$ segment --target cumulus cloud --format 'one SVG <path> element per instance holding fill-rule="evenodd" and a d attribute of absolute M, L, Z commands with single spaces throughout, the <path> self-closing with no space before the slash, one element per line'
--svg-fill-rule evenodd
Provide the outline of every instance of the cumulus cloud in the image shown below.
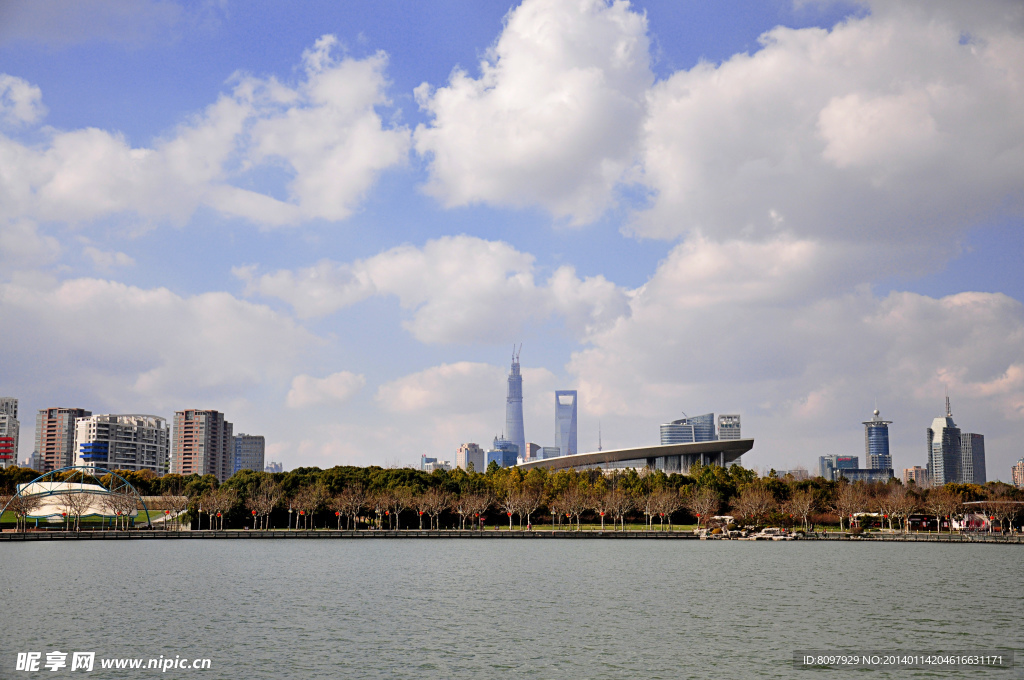
<path fill-rule="evenodd" d="M 341 403 L 346 401 L 365 386 L 366 381 L 364 376 L 345 371 L 341 371 L 322 378 L 315 378 L 305 374 L 296 376 L 292 381 L 291 386 L 286 398 L 286 403 L 289 408 L 299 408 L 329 403 Z"/>
<path fill-rule="evenodd" d="M 0 261 L 4 266 L 4 271 L 9 274 L 17 270 L 26 270 L 51 263 L 59 257 L 61 250 L 60 242 L 55 238 L 40 232 L 38 226 L 34 222 L 27 220 L 16 220 L 0 226 Z"/>
<path fill-rule="evenodd" d="M 33 123 L 41 119 L 45 115 L 46 110 L 42 103 L 42 94 L 39 88 L 20 78 L 6 74 L 0 73 L 0 123 L 15 125 Z"/>
<path fill-rule="evenodd" d="M 365 59 L 334 59 L 335 38 L 326 35 L 304 54 L 305 78 L 292 88 L 271 77 L 235 76 L 232 90 L 148 147 L 132 147 L 121 134 L 95 128 L 64 131 L 42 130 L 48 142 L 37 147 L 0 134 L 0 217 L 83 222 L 128 211 L 147 218 L 183 221 L 202 205 L 270 227 L 295 224 L 307 218 L 343 219 L 352 213 L 381 170 L 406 161 L 410 133 L 404 128 L 385 128 L 377 108 L 386 105 L 385 55 L 379 53 Z M 18 78 L 0 81 L 0 117 L 31 123 L 40 116 L 39 90 Z M 291 176 L 289 201 L 232 185 L 250 171 L 283 164 Z"/>
<path fill-rule="evenodd" d="M 457 362 L 433 367 L 424 370 L 381 385 L 377 392 L 376 401 L 385 409 L 394 412 L 411 412 L 429 410 L 437 412 L 465 414 L 491 409 L 494 405 L 481 400 L 479 395 L 487 393 L 501 394 L 505 375 L 499 367 L 481 363 Z"/>
<path fill-rule="evenodd" d="M 1020 215 L 1024 189 L 1024 35 L 1020 30 L 1024 11 L 1019 4 L 995 4 L 974 16 L 942 3 L 875 3 L 869 15 L 848 18 L 831 29 L 778 27 L 761 36 L 761 49 L 751 54 L 737 54 L 720 64 L 704 63 L 676 73 L 650 90 L 643 136 L 643 183 L 654 192 L 651 204 L 635 214 L 629 230 L 640 236 L 674 238 L 695 232 L 716 237 L 774 238 L 780 227 L 797 235 L 851 243 L 873 241 L 882 247 L 917 245 L 917 258 L 902 258 L 901 268 L 949 257 L 956 239 L 982 215 L 1005 209 Z"/>
<path fill-rule="evenodd" d="M 969 292 L 938 298 L 900 291 L 879 298 L 867 287 L 815 288 L 815 281 L 825 280 L 837 254 L 820 244 L 783 237 L 764 243 L 735 242 L 724 245 L 698 238 L 676 246 L 648 283 L 630 299 L 631 312 L 613 326 L 590 336 L 591 345 L 574 353 L 568 369 L 578 379 L 582 410 L 594 416 L 631 422 L 633 436 L 642 441 L 654 438 L 657 425 L 680 411 L 742 412 L 747 433 L 759 439 L 757 454 L 778 462 L 796 454 L 805 463 L 817 454 L 845 451 L 858 456 L 856 435 L 845 446 L 835 436 L 846 427 L 858 428 L 857 414 L 868 415 L 874 400 L 900 421 L 894 435 L 899 464 L 922 464 L 921 432 L 940 407 L 944 389 L 961 396 L 958 421 L 968 430 L 984 422 L 990 436 L 1006 438 L 1010 422 L 1024 422 L 1024 305 L 1002 294 Z"/>
<path fill-rule="evenodd" d="M 376 295 L 395 295 L 412 316 L 404 325 L 417 339 L 426 342 L 501 342 L 516 334 L 528 320 L 543 320 L 554 315 L 564 319 L 568 328 L 580 336 L 612 323 L 627 310 L 625 291 L 600 276 L 579 278 L 570 266 L 558 268 L 545 284 L 537 284 L 532 255 L 518 251 L 507 243 L 457 235 L 429 241 L 421 248 L 408 245 L 393 248 L 374 257 L 344 265 L 327 261 L 305 269 L 279 271 L 258 276 L 254 267 L 234 268 L 235 275 L 247 282 L 247 291 L 286 300 L 302 318 L 329 314 Z"/>
<path fill-rule="evenodd" d="M 117 267 L 129 267 L 135 265 L 135 260 L 127 254 L 117 251 L 107 251 L 101 250 L 93 246 L 86 246 L 83 250 L 83 254 L 91 260 L 96 269 L 103 271 L 109 271 Z"/>
<path fill-rule="evenodd" d="M 480 67 L 479 79 L 457 69 L 452 73 L 447 86 L 432 90 L 426 83 L 415 90 L 421 108 L 432 117 L 430 124 L 418 126 L 415 133 L 416 150 L 430 158 L 430 179 L 425 189 L 449 207 L 482 202 L 520 207 L 538 204 L 557 216 L 578 224 L 595 220 L 611 204 L 613 188 L 633 163 L 638 129 L 644 110 L 644 92 L 652 82 L 645 16 L 631 11 L 629 2 L 594 0 L 526 1 L 508 14 L 504 30 Z"/>
<path fill-rule="evenodd" d="M 31 380 L 34 385 L 76 385 L 113 404 L 140 400 L 179 408 L 182 399 L 235 397 L 249 389 L 288 378 L 297 359 L 320 345 L 321 341 L 288 318 L 267 308 L 217 292 L 183 297 L 163 288 L 144 289 L 101 279 L 76 279 L 46 285 L 16 282 L 0 285 L 0 315 L 6 320 L 0 329 L 0 339 L 5 349 L 5 370 L 13 380 Z"/>

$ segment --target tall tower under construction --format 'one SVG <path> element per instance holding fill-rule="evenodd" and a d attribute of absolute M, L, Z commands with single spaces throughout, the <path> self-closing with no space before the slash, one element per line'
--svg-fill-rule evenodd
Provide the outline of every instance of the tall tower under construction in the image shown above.
<path fill-rule="evenodd" d="M 519 350 L 513 349 L 511 368 L 508 378 L 508 383 L 506 409 L 506 415 L 505 438 L 518 446 L 518 456 L 526 456 L 526 441 L 524 432 L 522 378 L 520 371 Z"/>

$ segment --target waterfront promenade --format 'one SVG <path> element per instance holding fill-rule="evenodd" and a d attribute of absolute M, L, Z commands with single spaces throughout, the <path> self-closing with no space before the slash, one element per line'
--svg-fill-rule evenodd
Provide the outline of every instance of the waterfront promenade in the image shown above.
<path fill-rule="evenodd" d="M 612 531 L 590 530 L 575 531 L 563 530 L 504 531 L 440 530 L 270 530 L 225 530 L 170 531 L 141 529 L 126 531 L 37 531 L 0 533 L 0 542 L 23 541 L 84 540 L 183 540 L 226 539 L 230 540 L 353 539 L 540 539 L 673 540 L 733 540 L 737 539 L 709 538 L 705 539 L 690 531 Z M 810 541 L 983 543 L 988 544 L 1013 544 L 1024 545 L 1024 535 L 1017 534 L 1005 536 L 984 534 L 884 533 L 855 535 L 844 532 L 830 532 L 807 535 L 793 540 Z"/>

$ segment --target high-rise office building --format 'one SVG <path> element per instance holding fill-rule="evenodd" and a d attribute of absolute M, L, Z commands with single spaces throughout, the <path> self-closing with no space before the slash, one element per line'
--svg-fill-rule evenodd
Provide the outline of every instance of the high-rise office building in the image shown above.
<path fill-rule="evenodd" d="M 283 472 L 283 464 L 280 462 L 271 461 L 266 464 L 265 472 L 270 473 L 279 473 Z"/>
<path fill-rule="evenodd" d="M 91 416 L 92 412 L 79 408 L 70 408 L 56 407 L 39 410 L 36 417 L 35 451 L 39 454 L 42 465 L 41 472 L 48 472 L 73 465 L 75 460 L 75 424 L 77 419 Z"/>
<path fill-rule="evenodd" d="M 478 444 L 470 442 L 462 444 L 458 449 L 456 457 L 456 466 L 464 470 L 468 470 L 471 464 L 475 472 L 484 472 L 486 468 L 485 452 Z"/>
<path fill-rule="evenodd" d="M 525 460 L 530 461 L 535 460 L 540 458 L 541 445 L 532 442 L 528 442 L 527 445 L 526 454 L 524 457 Z"/>
<path fill-rule="evenodd" d="M 223 414 L 215 410 L 190 409 L 175 412 L 171 451 L 171 472 L 182 475 L 197 474 L 202 475 L 213 474 L 221 483 L 232 476 L 233 438 L 233 424 L 225 420 Z"/>
<path fill-rule="evenodd" d="M 828 455 L 819 457 L 819 476 L 829 480 L 833 480 L 837 479 L 837 470 L 848 470 L 859 469 L 859 457 L 853 456 Z"/>
<path fill-rule="evenodd" d="M 703 415 L 691 417 L 685 417 L 660 426 L 660 443 L 663 445 L 715 441 L 716 437 L 715 428 L 715 418 L 713 412 Z"/>
<path fill-rule="evenodd" d="M 984 485 L 987 481 L 986 476 L 985 457 L 984 436 L 980 434 L 962 432 L 960 436 L 960 479 L 961 483 Z"/>
<path fill-rule="evenodd" d="M 18 418 L 18 399 L 11 397 L 0 397 L 0 468 L 18 466 L 18 450 L 20 431 L 20 424 Z"/>
<path fill-rule="evenodd" d="M 251 435 L 242 433 L 233 436 L 233 473 L 243 470 L 263 471 L 264 467 L 265 449 L 265 437 L 261 435 Z"/>
<path fill-rule="evenodd" d="M 559 448 L 561 456 L 578 454 L 577 443 L 577 390 L 557 390 L 555 394 L 555 446 Z"/>
<path fill-rule="evenodd" d="M 1021 458 L 1011 469 L 1013 484 L 1019 488 L 1024 488 L 1024 458 Z"/>
<path fill-rule="evenodd" d="M 168 472 L 170 435 L 166 420 L 158 416 L 132 414 L 128 415 L 100 414 L 76 419 L 75 436 L 76 465 L 101 467 L 113 470 L 126 470 L 133 471 L 150 470 L 162 476 Z"/>
<path fill-rule="evenodd" d="M 505 438 L 517 445 L 520 454 L 524 456 L 527 449 L 524 428 L 522 378 L 520 371 L 519 352 L 514 350 L 511 367 L 508 377 L 506 413 Z"/>
<path fill-rule="evenodd" d="M 928 463 L 928 472 L 931 483 L 937 487 L 953 482 L 960 482 L 961 478 L 960 468 L 961 456 L 961 432 L 954 422 L 951 413 L 949 398 L 946 396 L 946 413 L 944 417 L 935 418 L 931 427 L 927 429 Z"/>
<path fill-rule="evenodd" d="M 718 440 L 736 440 L 741 439 L 741 419 L 739 414 L 720 414 L 718 417 Z"/>
<path fill-rule="evenodd" d="M 889 446 L 888 426 L 892 421 L 881 419 L 879 410 L 875 408 L 871 420 L 862 423 L 865 427 L 865 455 L 868 469 L 881 470 L 892 468 L 892 461 Z"/>

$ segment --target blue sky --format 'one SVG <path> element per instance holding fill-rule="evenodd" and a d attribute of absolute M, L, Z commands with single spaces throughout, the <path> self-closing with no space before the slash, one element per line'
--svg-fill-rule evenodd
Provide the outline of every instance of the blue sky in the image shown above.
<path fill-rule="evenodd" d="M 553 389 L 580 389 L 580 448 L 595 447 L 599 420 L 606 447 L 655 442 L 658 424 L 685 413 L 738 412 L 757 444 L 747 463 L 763 468 L 811 467 L 822 453 L 862 454 L 861 425 L 876 403 L 890 420 L 896 467 L 924 464 L 924 433 L 948 389 L 960 427 L 987 435 L 990 478 L 1008 478 L 1024 422 L 1024 233 L 1021 216 L 1024 181 L 1024 16 L 1016 3 L 981 3 L 970 12 L 958 4 L 572 2 L 476 3 L 256 3 L 87 3 L 11 2 L 0 10 L 0 333 L 0 392 L 20 398 L 23 415 L 54 405 L 170 416 L 180 408 L 220 408 L 239 430 L 267 435 L 271 457 L 291 466 L 412 462 L 424 453 L 450 459 L 465 440 L 485 444 L 503 428 L 504 375 L 512 345 L 522 342 L 527 439 L 546 445 L 553 439 Z M 23 417 L 22 458 L 31 450 L 31 417 Z"/>

